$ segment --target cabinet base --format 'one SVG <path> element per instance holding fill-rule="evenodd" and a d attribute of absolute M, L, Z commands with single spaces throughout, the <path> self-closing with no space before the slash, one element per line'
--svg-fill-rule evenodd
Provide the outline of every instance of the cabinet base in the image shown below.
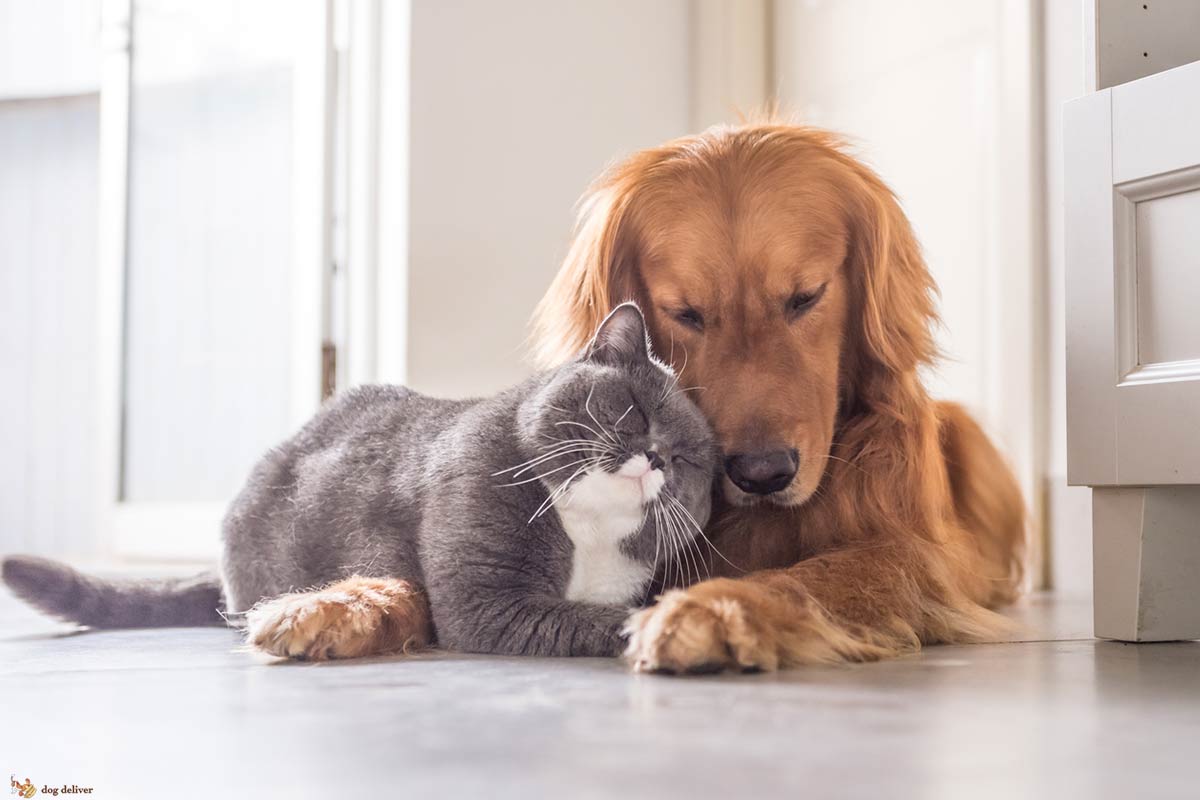
<path fill-rule="evenodd" d="M 1200 485 L 1139 487 L 1094 487 L 1092 505 L 1094 549 L 1094 622 L 1096 637 L 1134 642 L 1200 639 Z"/>

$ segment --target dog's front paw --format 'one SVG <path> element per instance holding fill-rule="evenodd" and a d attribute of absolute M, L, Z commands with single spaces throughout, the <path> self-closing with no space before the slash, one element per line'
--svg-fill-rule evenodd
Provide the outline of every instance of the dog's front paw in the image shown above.
<path fill-rule="evenodd" d="M 655 606 L 635 612 L 628 620 L 626 631 L 629 641 L 625 656 L 635 670 L 644 672 L 691 673 L 717 672 L 729 669 L 747 672 L 775 670 L 780 666 L 779 649 L 770 630 L 758 624 L 756 591 L 737 582 L 719 579 L 702 583 L 687 590 L 674 590 L 663 595 Z"/>
<path fill-rule="evenodd" d="M 283 595 L 257 604 L 246 615 L 247 643 L 273 656 L 312 660 L 355 657 L 422 647 L 429 642 L 428 608 L 421 593 L 403 581 L 350 578 L 320 590 Z"/>

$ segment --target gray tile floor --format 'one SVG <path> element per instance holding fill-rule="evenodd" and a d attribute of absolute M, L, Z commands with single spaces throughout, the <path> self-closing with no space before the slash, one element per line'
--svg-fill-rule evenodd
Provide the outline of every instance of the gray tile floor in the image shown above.
<path fill-rule="evenodd" d="M 268 664 L 239 649 L 236 634 L 225 629 L 73 633 L 33 616 L 5 594 L 0 611 L 0 770 L 40 785 L 92 787 L 97 798 L 216 797 L 473 797 L 636 798 L 861 797 L 984 798 L 1200 797 L 1200 643 L 1131 646 L 1091 640 L 1088 603 L 1035 596 L 1014 612 L 1030 626 L 1029 641 L 983 646 L 930 648 L 921 654 L 885 663 L 801 670 L 771 675 L 675 678 L 630 675 L 616 662 L 465 657 L 442 654 L 325 664 Z"/>

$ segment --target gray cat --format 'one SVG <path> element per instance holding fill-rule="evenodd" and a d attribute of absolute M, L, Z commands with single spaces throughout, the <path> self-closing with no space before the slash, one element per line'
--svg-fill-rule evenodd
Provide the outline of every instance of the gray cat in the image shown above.
<path fill-rule="evenodd" d="M 354 576 L 400 579 L 425 591 L 439 645 L 460 651 L 548 655 L 616 655 L 623 647 L 621 630 L 630 607 L 644 602 L 656 574 L 698 555 L 689 551 L 708 516 L 718 454 L 710 431 L 697 407 L 676 387 L 673 373 L 650 354 L 643 315 L 632 303 L 614 309 L 579 358 L 488 399 L 455 401 L 430 398 L 401 387 L 369 386 L 349 391 L 328 405 L 302 431 L 263 457 L 225 518 L 222 581 L 210 576 L 179 582 L 108 582 L 82 575 L 62 564 L 29 557 L 6 558 L 2 576 L 18 595 L 48 613 L 97 628 L 218 623 L 281 594 Z"/>

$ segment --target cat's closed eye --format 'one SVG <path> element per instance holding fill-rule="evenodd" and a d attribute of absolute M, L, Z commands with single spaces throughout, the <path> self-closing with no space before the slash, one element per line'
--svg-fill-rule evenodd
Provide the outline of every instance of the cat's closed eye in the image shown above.
<path fill-rule="evenodd" d="M 618 434 L 629 435 L 640 435 L 648 432 L 648 422 L 640 408 L 636 404 L 632 404 L 617 418 L 613 426 Z"/>

